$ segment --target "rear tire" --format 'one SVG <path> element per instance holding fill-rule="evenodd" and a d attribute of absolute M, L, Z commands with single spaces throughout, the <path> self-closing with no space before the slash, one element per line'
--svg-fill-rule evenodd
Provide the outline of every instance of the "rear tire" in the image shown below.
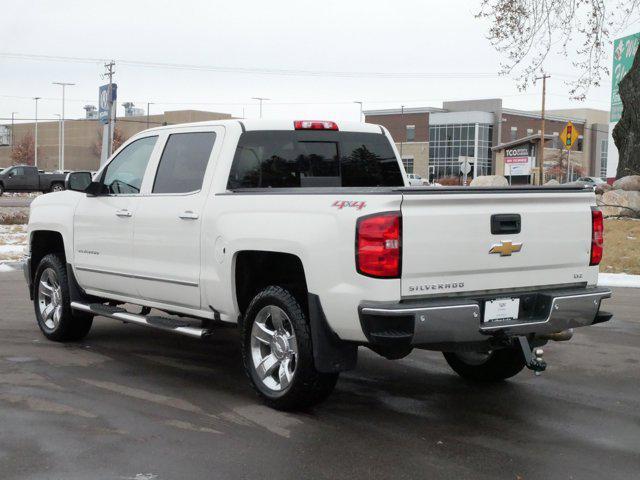
<path fill-rule="evenodd" d="M 3 185 L 1 183 L 0 186 L 0 196 L 2 196 L 3 195 L 5 190 Z"/>
<path fill-rule="evenodd" d="M 308 408 L 325 400 L 332 393 L 338 378 L 338 373 L 323 373 L 316 370 L 313 356 L 310 327 L 301 305 L 289 291 L 277 286 L 270 286 L 258 293 L 251 301 L 244 317 L 242 336 L 242 352 L 244 367 L 254 389 L 267 405 L 278 410 L 291 410 Z"/>
<path fill-rule="evenodd" d="M 42 258 L 37 268 L 33 285 L 34 293 L 33 297 L 35 313 L 39 328 L 47 339 L 61 342 L 82 340 L 90 331 L 93 319 L 93 315 L 82 312 L 72 311 L 70 304 L 70 298 L 68 280 L 65 264 L 57 254 L 49 254 Z"/>
<path fill-rule="evenodd" d="M 64 186 L 60 183 L 55 183 L 51 185 L 50 192 L 57 192 L 62 191 L 64 190 Z"/>
<path fill-rule="evenodd" d="M 504 349 L 494 350 L 485 354 L 478 352 L 460 353 L 454 352 L 443 352 L 444 357 L 451 368 L 460 376 L 468 380 L 479 382 L 498 382 L 517 375 L 525 366 L 525 360 L 520 349 L 514 348 L 506 348 Z"/>

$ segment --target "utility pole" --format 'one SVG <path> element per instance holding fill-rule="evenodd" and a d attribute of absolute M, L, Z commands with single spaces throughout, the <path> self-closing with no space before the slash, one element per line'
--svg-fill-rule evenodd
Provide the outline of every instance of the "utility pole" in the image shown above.
<path fill-rule="evenodd" d="M 401 105 L 401 122 L 404 128 L 406 133 L 406 127 L 404 124 L 404 105 Z M 403 151 L 403 136 L 401 136 L 400 149 L 401 162 L 403 159 L 402 160 Z"/>
<path fill-rule="evenodd" d="M 149 119 L 150 111 L 150 105 L 152 105 L 155 103 L 151 102 L 147 102 L 147 118 L 146 125 L 147 129 L 148 129 L 150 125 Z"/>
<path fill-rule="evenodd" d="M 363 102 L 361 101 L 355 101 L 352 103 L 359 104 L 359 121 L 362 122 L 363 120 L 362 115 L 363 117 Z"/>
<path fill-rule="evenodd" d="M 107 146 L 107 158 L 111 157 L 113 142 L 112 138 L 113 134 L 112 118 L 113 100 L 112 90 L 114 70 L 115 63 L 112 59 L 110 62 L 104 65 L 107 71 L 104 75 L 109 78 L 108 89 L 108 103 L 109 107 L 108 112 L 108 123 Z"/>
<path fill-rule="evenodd" d="M 64 160 L 65 136 L 65 132 L 64 128 L 65 124 L 65 92 L 66 86 L 71 86 L 75 85 L 74 83 L 64 82 L 52 82 L 53 84 L 62 86 L 62 106 L 61 129 L 61 149 L 60 164 L 61 164 L 60 168 L 63 172 L 64 170 L 65 163 Z"/>
<path fill-rule="evenodd" d="M 536 77 L 536 80 L 542 79 L 543 83 L 542 94 L 541 125 L 540 151 L 538 155 L 538 185 L 543 185 L 544 167 L 544 159 L 545 137 L 545 111 L 546 89 L 546 79 L 551 76 L 543 73 L 542 77 Z"/>
<path fill-rule="evenodd" d="M 11 135 L 10 140 L 11 148 L 12 154 L 14 150 L 14 120 L 15 114 L 19 113 L 17 112 L 11 112 Z"/>
<path fill-rule="evenodd" d="M 271 99 L 267 98 L 261 97 L 252 97 L 252 99 L 260 101 L 259 102 L 259 118 L 262 118 L 262 111 L 263 101 L 267 101 Z"/>
<path fill-rule="evenodd" d="M 34 147 L 34 165 L 37 169 L 38 163 L 38 100 L 42 97 L 34 97 L 35 103 L 35 124 Z"/>

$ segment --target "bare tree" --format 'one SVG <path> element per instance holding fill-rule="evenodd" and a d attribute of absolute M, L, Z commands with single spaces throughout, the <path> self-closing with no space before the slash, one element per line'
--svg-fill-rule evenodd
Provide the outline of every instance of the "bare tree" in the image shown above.
<path fill-rule="evenodd" d="M 545 61 L 551 52 L 565 56 L 577 74 L 576 78 L 567 81 L 570 98 L 584 100 L 591 86 L 599 86 L 603 78 L 609 78 L 609 58 L 607 54 L 613 38 L 634 21 L 638 19 L 640 8 L 640 0 L 482 0 L 481 7 L 476 16 L 490 21 L 488 37 L 492 44 L 506 59 L 501 65 L 501 73 L 513 75 L 517 79 L 520 90 L 526 89 L 544 69 Z"/>
<path fill-rule="evenodd" d="M 33 135 L 31 133 L 27 133 L 21 138 L 19 142 L 14 145 L 10 156 L 13 164 L 30 165 L 34 165 L 35 159 L 35 144 Z"/>
<path fill-rule="evenodd" d="M 640 47 L 636 52 L 633 64 L 630 70 L 619 83 L 619 92 L 623 107 L 622 115 L 612 133 L 615 144 L 619 152 L 619 159 L 616 178 L 628 175 L 640 175 Z"/>
<path fill-rule="evenodd" d="M 97 133 L 97 137 L 92 147 L 92 151 L 96 157 L 100 158 L 102 151 L 103 136 L 103 132 L 102 128 L 98 128 Z M 112 152 L 118 149 L 126 139 L 123 134 L 121 130 L 117 127 L 115 127 L 113 133 L 113 137 Z"/>

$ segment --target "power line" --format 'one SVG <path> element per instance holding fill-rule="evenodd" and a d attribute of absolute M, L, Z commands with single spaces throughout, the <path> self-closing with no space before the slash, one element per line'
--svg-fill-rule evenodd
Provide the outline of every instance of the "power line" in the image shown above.
<path fill-rule="evenodd" d="M 392 79 L 405 78 L 431 78 L 440 79 L 463 78 L 498 78 L 499 74 L 491 72 L 391 72 L 369 71 L 332 71 L 264 68 L 246 67 L 237 67 L 159 62 L 121 59 L 114 59 L 118 64 L 137 67 L 196 71 L 207 71 L 221 73 L 255 74 L 264 75 L 325 77 L 356 78 L 388 78 Z M 29 54 L 8 52 L 0 52 L 0 57 L 22 60 L 49 61 L 71 63 L 81 63 L 100 64 L 109 60 L 100 58 Z"/>

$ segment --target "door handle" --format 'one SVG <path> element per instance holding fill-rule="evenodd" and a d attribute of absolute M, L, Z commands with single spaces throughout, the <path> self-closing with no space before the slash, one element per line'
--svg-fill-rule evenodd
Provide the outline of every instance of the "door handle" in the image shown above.
<path fill-rule="evenodd" d="M 120 209 L 115 212 L 116 215 L 120 217 L 131 217 L 132 215 L 132 214 L 129 210 L 125 209 Z"/>
<path fill-rule="evenodd" d="M 199 218 L 199 214 L 192 212 L 194 211 L 187 210 L 189 211 L 182 212 L 179 216 L 180 219 L 189 220 L 194 220 Z"/>

